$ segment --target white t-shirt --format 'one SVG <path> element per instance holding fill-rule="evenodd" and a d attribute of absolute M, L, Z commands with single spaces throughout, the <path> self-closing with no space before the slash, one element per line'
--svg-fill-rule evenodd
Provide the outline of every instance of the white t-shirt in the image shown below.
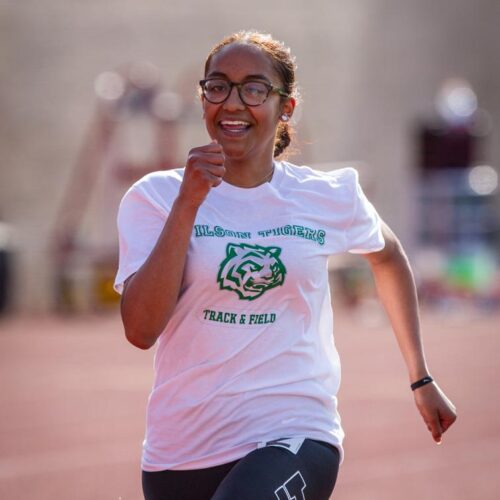
<path fill-rule="evenodd" d="M 190 241 L 180 297 L 169 323 L 158 339 L 155 356 L 155 378 L 148 405 L 142 466 L 145 471 L 206 468 L 239 459 L 265 442 L 280 438 L 308 438 L 326 441 L 342 449 L 343 434 L 337 409 L 337 395 L 340 379 L 340 365 L 333 337 L 333 319 L 327 269 L 327 256 L 348 251 L 360 253 L 381 250 L 384 245 L 379 216 L 360 188 L 356 171 L 352 167 L 325 173 L 284 162 L 276 162 L 272 181 L 250 189 L 236 187 L 225 182 L 210 191 L 197 214 Z M 119 211 L 120 261 L 114 288 L 121 293 L 125 280 L 143 264 L 156 242 L 179 190 L 184 169 L 150 173 L 131 187 L 123 199 Z"/>

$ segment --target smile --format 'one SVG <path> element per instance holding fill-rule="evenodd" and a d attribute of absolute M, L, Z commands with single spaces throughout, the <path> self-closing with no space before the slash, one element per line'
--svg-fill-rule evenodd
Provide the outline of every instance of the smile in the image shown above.
<path fill-rule="evenodd" d="M 224 133 L 234 136 L 243 134 L 245 132 L 250 128 L 251 124 L 247 121 L 235 120 L 222 120 L 219 124 L 220 128 L 222 129 Z"/>

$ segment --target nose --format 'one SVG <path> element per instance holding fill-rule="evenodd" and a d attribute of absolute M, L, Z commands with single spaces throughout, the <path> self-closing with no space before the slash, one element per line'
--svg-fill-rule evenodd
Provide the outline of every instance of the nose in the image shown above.
<path fill-rule="evenodd" d="M 230 110 L 243 109 L 245 108 L 245 104 L 242 101 L 239 95 L 237 87 L 233 86 L 228 97 L 223 104 L 224 109 Z"/>

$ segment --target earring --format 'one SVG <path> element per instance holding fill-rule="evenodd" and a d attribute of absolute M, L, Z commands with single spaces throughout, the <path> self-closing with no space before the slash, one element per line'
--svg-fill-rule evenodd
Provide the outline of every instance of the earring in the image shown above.
<path fill-rule="evenodd" d="M 289 115 L 285 114 L 282 114 L 281 117 L 280 117 L 283 122 L 288 122 L 289 118 L 290 119 Z"/>

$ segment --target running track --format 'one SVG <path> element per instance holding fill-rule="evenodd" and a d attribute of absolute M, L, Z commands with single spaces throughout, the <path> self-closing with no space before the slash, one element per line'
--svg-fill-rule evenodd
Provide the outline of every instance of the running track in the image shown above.
<path fill-rule="evenodd" d="M 346 456 L 333 498 L 340 500 L 492 500 L 500 498 L 500 410 L 499 393 L 500 367 L 500 312 L 485 314 L 465 307 L 450 313 L 429 312 L 422 315 L 427 352 L 433 374 L 459 409 L 459 420 L 446 435 L 441 446 L 434 445 L 414 406 L 404 367 L 391 334 L 376 305 L 351 312 L 337 312 L 336 339 L 343 363 L 343 381 L 340 396 L 340 408 L 346 433 Z M 72 319 L 51 317 L 4 319 L 0 321 L 0 378 L 2 403 L 0 409 L 0 499 L 9 500 L 140 500 L 139 459 L 147 394 L 152 375 L 152 352 L 143 352 L 128 345 L 124 340 L 118 315 L 112 314 Z"/>

